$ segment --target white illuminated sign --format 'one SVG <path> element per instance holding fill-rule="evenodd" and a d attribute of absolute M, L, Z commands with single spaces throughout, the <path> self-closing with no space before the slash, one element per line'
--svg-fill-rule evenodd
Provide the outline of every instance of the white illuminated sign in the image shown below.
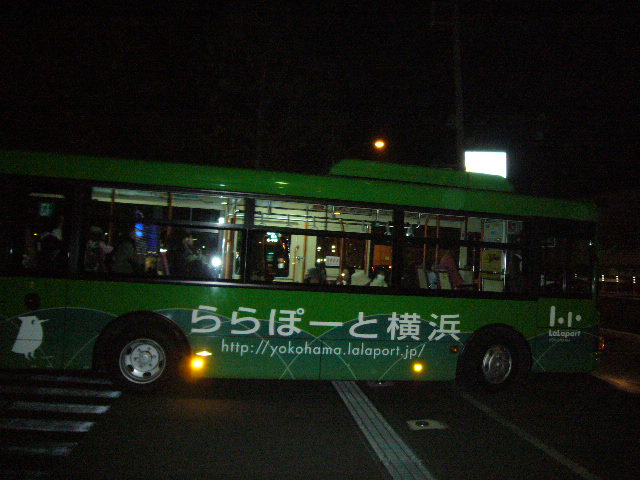
<path fill-rule="evenodd" d="M 483 173 L 501 176 L 505 178 L 507 177 L 507 157 L 506 152 L 469 151 L 465 151 L 465 168 L 467 172 Z"/>
<path fill-rule="evenodd" d="M 268 243 L 277 243 L 279 242 L 279 238 L 277 233 L 271 232 L 267 232 L 266 241 Z"/>

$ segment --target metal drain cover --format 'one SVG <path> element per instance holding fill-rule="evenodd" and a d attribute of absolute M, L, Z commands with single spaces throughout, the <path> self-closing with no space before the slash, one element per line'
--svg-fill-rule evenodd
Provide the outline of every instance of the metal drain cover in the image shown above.
<path fill-rule="evenodd" d="M 419 420 L 414 420 L 406 421 L 410 429 L 415 431 L 422 430 L 443 430 L 449 427 L 445 424 L 436 420 L 430 419 L 417 419 Z"/>

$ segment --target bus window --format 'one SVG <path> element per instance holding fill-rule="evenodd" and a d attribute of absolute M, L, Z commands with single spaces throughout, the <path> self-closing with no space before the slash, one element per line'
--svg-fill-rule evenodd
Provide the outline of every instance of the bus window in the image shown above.
<path fill-rule="evenodd" d="M 406 246 L 403 250 L 403 258 L 405 267 L 402 276 L 402 286 L 406 288 L 437 289 L 439 285 L 437 275 L 434 271 L 435 257 L 435 248 L 428 244 L 421 245 L 412 245 Z"/>
<path fill-rule="evenodd" d="M 540 281 L 541 293 L 545 296 L 562 296 L 564 289 L 564 273 L 565 253 L 566 249 L 564 239 L 553 236 L 544 239 L 541 245 L 540 266 Z"/>
<path fill-rule="evenodd" d="M 424 239 L 433 239 L 454 241 L 458 241 L 464 237 L 466 226 L 465 217 L 408 211 L 404 213 L 405 231 L 405 236 L 410 237 Z"/>
<path fill-rule="evenodd" d="M 68 262 L 67 228 L 66 221 L 67 198 L 61 188 L 33 187 L 27 191 L 18 188 L 13 192 L 8 192 L 8 197 L 13 197 L 9 204 L 13 207 L 7 214 L 7 220 L 3 227 L 3 257 L 2 262 L 8 270 L 16 273 L 25 272 L 42 275 L 58 275 L 63 273 L 67 270 Z"/>
<path fill-rule="evenodd" d="M 181 192 L 170 192 L 168 200 L 167 215 L 169 220 L 175 220 L 193 222 L 228 224 L 244 224 L 245 206 L 245 200 L 242 198 L 231 197 L 222 195 L 189 193 Z"/>
<path fill-rule="evenodd" d="M 581 297 L 587 297 L 593 295 L 594 264 L 595 260 L 594 253 L 593 229 L 577 223 L 567 222 L 544 226 L 546 234 L 542 236 L 539 245 L 540 270 L 539 268 L 540 295 L 548 297 L 558 296 Z"/>
<path fill-rule="evenodd" d="M 374 227 L 380 229 L 390 231 L 392 220 L 392 210 L 311 203 L 265 199 L 257 199 L 256 203 L 255 222 L 257 226 L 266 226 L 297 229 L 360 233 L 371 233 Z"/>
<path fill-rule="evenodd" d="M 518 294 L 526 292 L 526 279 L 523 260 L 524 258 L 523 251 L 519 249 L 511 249 L 506 251 L 505 280 L 505 292 Z"/>
<path fill-rule="evenodd" d="M 277 279 L 280 281 L 292 281 L 289 277 L 290 271 L 290 261 L 289 254 L 291 242 L 291 235 L 277 232 L 253 231 L 250 237 L 248 263 L 248 280 L 256 282 L 272 282 Z"/>
<path fill-rule="evenodd" d="M 367 279 L 360 284 L 370 284 L 372 280 L 369 276 L 376 269 L 386 272 L 387 278 L 392 265 L 391 241 L 393 232 L 393 210 L 387 209 L 334 205 L 297 201 L 284 201 L 277 199 L 257 199 L 255 206 L 255 225 L 261 229 L 252 233 L 248 266 L 249 279 L 256 281 L 269 281 L 295 283 L 350 285 L 351 273 L 356 273 L 356 279 L 363 276 Z"/>
<path fill-rule="evenodd" d="M 244 199 L 215 194 L 205 194 L 185 192 L 173 192 L 96 187 L 92 189 L 89 221 L 86 234 L 83 268 L 85 272 L 108 272 L 120 275 L 170 276 L 178 278 L 223 279 L 240 279 L 240 271 L 236 253 L 241 236 L 234 230 L 219 230 L 212 227 L 227 225 L 244 224 Z M 182 262 L 182 258 L 201 258 L 187 265 Z M 208 225 L 213 228 L 195 228 L 193 224 Z M 195 251 L 193 256 L 185 254 L 188 249 Z"/>
<path fill-rule="evenodd" d="M 568 247 L 567 293 L 572 296 L 588 296 L 592 294 L 593 286 L 595 255 L 595 251 L 594 242 L 587 238 L 575 238 L 570 240 Z"/>
<path fill-rule="evenodd" d="M 183 279 L 226 280 L 241 280 L 241 275 L 240 263 L 243 239 L 243 232 L 235 230 L 223 230 L 188 228 L 173 228 L 169 234 L 167 228 L 162 231 L 159 255 L 147 256 L 147 271 L 158 275 Z"/>
<path fill-rule="evenodd" d="M 415 288 L 433 290 L 458 290 L 492 292 L 522 293 L 523 287 L 521 237 L 523 229 L 523 222 L 518 220 L 498 219 L 435 214 L 408 211 L 404 213 L 405 229 L 405 246 L 403 250 L 403 262 L 402 285 L 407 288 Z"/>
<path fill-rule="evenodd" d="M 263 231 L 252 231 L 249 247 L 248 275 L 251 281 L 283 282 L 301 284 L 321 284 L 350 286 L 353 273 L 359 285 L 370 285 L 374 279 L 374 272 L 379 272 L 389 286 L 392 262 L 391 239 L 386 237 L 377 238 L 368 235 L 371 239 L 359 234 L 358 238 Z"/>

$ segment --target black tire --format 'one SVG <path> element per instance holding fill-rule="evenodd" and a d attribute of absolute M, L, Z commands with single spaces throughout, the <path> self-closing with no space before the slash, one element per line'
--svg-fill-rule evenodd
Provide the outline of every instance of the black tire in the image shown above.
<path fill-rule="evenodd" d="M 168 387 L 178 381 L 182 357 L 172 337 L 157 327 L 150 326 L 142 328 L 136 327 L 131 330 L 119 333 L 115 338 L 107 352 L 106 362 L 111 379 L 121 388 L 132 391 L 146 392 Z"/>
<path fill-rule="evenodd" d="M 464 350 L 458 366 L 457 378 L 458 384 L 466 388 L 481 388 L 488 391 L 499 391 L 507 388 L 529 372 L 531 365 L 531 355 L 526 341 L 513 330 L 507 327 L 495 326 L 476 332 Z"/>

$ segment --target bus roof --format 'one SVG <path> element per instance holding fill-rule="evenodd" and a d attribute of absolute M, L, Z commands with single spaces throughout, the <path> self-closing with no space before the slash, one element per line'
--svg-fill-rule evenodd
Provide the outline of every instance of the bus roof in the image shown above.
<path fill-rule="evenodd" d="M 167 186 L 313 198 L 395 205 L 509 215 L 535 216 L 581 220 L 597 220 L 596 206 L 589 202 L 544 198 L 515 194 L 507 179 L 488 175 L 358 160 L 343 160 L 333 167 L 329 176 L 310 175 L 179 163 L 43 153 L 21 152 L 0 152 L 0 172 L 4 173 L 84 180 Z"/>
<path fill-rule="evenodd" d="M 378 179 L 454 187 L 513 192 L 514 188 L 506 178 L 495 175 L 465 172 L 455 170 L 439 169 L 408 165 L 402 165 L 371 161 L 349 159 L 338 162 L 329 172 L 333 175 Z"/>

